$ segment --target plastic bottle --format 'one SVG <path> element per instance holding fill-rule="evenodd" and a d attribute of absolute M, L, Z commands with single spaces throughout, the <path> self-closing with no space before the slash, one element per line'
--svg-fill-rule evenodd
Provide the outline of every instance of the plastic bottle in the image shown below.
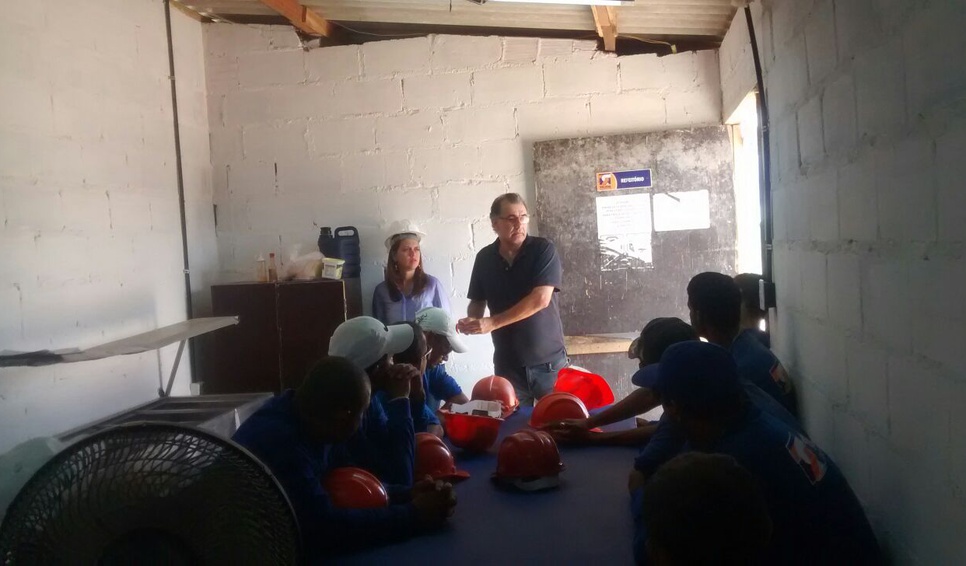
<path fill-rule="evenodd" d="M 320 234 L 318 242 L 319 251 L 326 257 L 337 257 L 337 247 L 335 243 L 335 239 L 331 227 L 320 227 Z"/>
<path fill-rule="evenodd" d="M 339 252 L 335 257 L 345 260 L 343 277 L 348 278 L 356 278 L 360 277 L 361 269 L 361 261 L 360 238 L 358 230 L 352 226 L 343 226 L 335 229 L 334 234 Z"/>
<path fill-rule="evenodd" d="M 269 257 L 268 268 L 268 282 L 276 282 L 278 279 L 276 262 L 275 257 L 275 253 L 270 253 Z"/>
<path fill-rule="evenodd" d="M 320 252 L 327 258 L 336 258 L 345 260 L 343 277 L 350 278 L 360 278 L 361 266 L 360 236 L 357 229 L 352 226 L 337 227 L 333 232 L 331 227 L 321 227 L 318 242 Z"/>
<path fill-rule="evenodd" d="M 267 271 L 266 262 L 263 255 L 260 254 L 257 259 L 256 270 L 256 281 L 261 282 L 268 282 L 268 275 Z"/>

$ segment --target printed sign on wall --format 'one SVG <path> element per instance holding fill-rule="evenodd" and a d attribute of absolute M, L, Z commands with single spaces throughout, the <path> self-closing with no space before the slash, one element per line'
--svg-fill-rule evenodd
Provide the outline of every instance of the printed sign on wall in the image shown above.
<path fill-rule="evenodd" d="M 596 176 L 596 186 L 598 192 L 640 188 L 648 188 L 652 187 L 651 170 L 649 169 L 613 172 L 599 172 Z"/>
<path fill-rule="evenodd" d="M 709 190 L 700 190 L 684 192 L 662 193 L 654 194 L 653 202 L 654 210 L 654 227 L 657 232 L 681 230 L 708 229 L 711 225 L 709 195 Z"/>
<path fill-rule="evenodd" d="M 601 271 L 615 271 L 623 269 L 645 269 L 651 266 L 652 258 L 650 194 L 639 194 L 601 197 L 596 198 L 596 209 Z"/>

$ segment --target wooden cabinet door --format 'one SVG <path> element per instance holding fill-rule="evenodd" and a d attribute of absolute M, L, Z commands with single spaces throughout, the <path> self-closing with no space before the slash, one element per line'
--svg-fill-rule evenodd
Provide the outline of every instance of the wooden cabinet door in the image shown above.
<path fill-rule="evenodd" d="M 217 394 L 272 391 L 277 392 L 280 388 L 280 362 L 279 333 L 276 315 L 276 285 L 269 283 L 241 283 L 212 286 L 212 310 L 214 316 L 239 316 L 239 324 L 204 336 L 202 344 L 203 390 L 205 394 Z"/>
<path fill-rule="evenodd" d="M 313 364 L 328 353 L 329 340 L 338 325 L 346 320 L 346 302 L 343 281 L 320 280 L 307 282 L 289 282 L 278 285 L 278 332 L 280 352 L 280 365 L 281 385 L 283 389 L 298 387 Z"/>

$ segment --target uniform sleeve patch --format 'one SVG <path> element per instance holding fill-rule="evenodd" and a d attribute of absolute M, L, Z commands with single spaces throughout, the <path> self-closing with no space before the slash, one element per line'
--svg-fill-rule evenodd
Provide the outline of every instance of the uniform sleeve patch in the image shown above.
<path fill-rule="evenodd" d="M 799 435 L 790 434 L 786 445 L 786 449 L 793 461 L 795 461 L 813 486 L 818 483 L 825 477 L 827 469 L 827 457 L 821 450 L 810 441 Z"/>
<path fill-rule="evenodd" d="M 771 377 L 775 383 L 779 385 L 783 392 L 783 393 L 787 394 L 791 393 L 793 385 L 785 369 L 780 362 L 776 361 L 770 371 Z"/>

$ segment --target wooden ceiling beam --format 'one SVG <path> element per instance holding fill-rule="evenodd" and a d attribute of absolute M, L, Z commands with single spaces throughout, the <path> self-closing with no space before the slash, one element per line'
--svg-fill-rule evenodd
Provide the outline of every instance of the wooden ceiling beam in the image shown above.
<path fill-rule="evenodd" d="M 276 11 L 287 19 L 297 28 L 307 34 L 326 37 L 331 37 L 335 31 L 335 26 L 312 9 L 302 5 L 296 0 L 260 0 L 260 2 Z"/>
<path fill-rule="evenodd" d="M 603 39 L 605 51 L 616 51 L 616 40 L 618 33 L 616 7 L 598 6 L 591 6 L 595 23 L 597 33 Z"/>

